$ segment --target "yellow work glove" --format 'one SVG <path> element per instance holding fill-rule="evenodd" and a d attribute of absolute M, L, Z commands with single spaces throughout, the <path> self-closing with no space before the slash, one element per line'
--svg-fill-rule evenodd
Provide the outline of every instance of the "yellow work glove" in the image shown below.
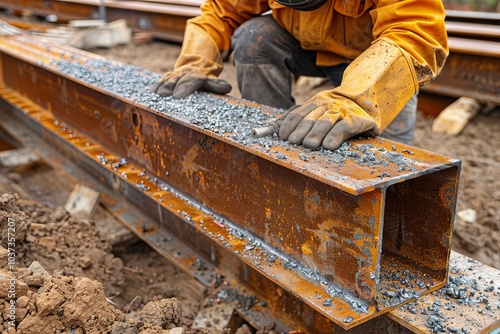
<path fill-rule="evenodd" d="M 149 92 L 154 92 L 162 96 L 171 96 L 176 99 L 185 97 L 198 90 L 210 92 L 218 94 L 225 94 L 230 92 L 232 88 L 228 82 L 222 79 L 217 78 L 223 68 L 221 55 L 214 41 L 204 30 L 197 26 L 188 22 L 184 35 L 184 39 L 180 55 L 177 60 L 173 71 L 165 73 L 161 79 L 150 88 Z"/>
<path fill-rule="evenodd" d="M 386 39 L 381 39 L 376 41 L 347 67 L 341 85 L 333 90 L 320 92 L 303 104 L 290 108 L 286 117 L 280 126 L 279 137 L 294 144 L 301 144 L 308 148 L 314 149 L 322 146 L 327 149 L 333 150 L 339 147 L 346 140 L 357 135 L 379 135 L 394 119 L 418 89 L 418 85 L 411 57 L 402 49 L 394 43 Z"/>

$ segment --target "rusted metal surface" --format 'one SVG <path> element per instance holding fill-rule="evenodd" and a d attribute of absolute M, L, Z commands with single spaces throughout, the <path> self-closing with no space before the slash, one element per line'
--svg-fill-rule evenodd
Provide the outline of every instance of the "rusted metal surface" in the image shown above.
<path fill-rule="evenodd" d="M 421 88 L 422 91 L 434 94 L 455 97 L 465 96 L 474 98 L 483 103 L 487 103 L 495 105 L 500 105 L 500 42 L 492 42 L 484 41 L 471 43 L 468 39 L 450 38 L 450 46 L 451 52 L 442 71 L 435 81 Z M 489 48 L 485 43 L 492 44 Z M 452 43 L 455 43 L 454 48 L 451 48 Z"/>
<path fill-rule="evenodd" d="M 202 260 L 216 256 L 219 262 L 231 261 L 226 251 L 218 252 L 215 247 L 200 247 L 206 243 L 199 240 L 205 237 L 201 232 L 185 230 L 199 247 L 188 247 L 180 241 L 178 237 L 164 228 L 158 227 L 160 221 L 164 224 L 172 224 L 180 220 L 183 225 L 191 225 L 181 216 L 173 216 L 172 212 L 164 211 L 155 218 L 145 214 L 143 210 L 138 209 L 135 204 L 142 204 L 142 199 L 133 203 L 114 189 L 129 186 L 119 184 L 106 168 L 86 165 L 95 162 L 80 155 L 81 153 L 64 144 L 64 139 L 52 135 L 43 123 L 52 124 L 60 121 L 44 112 L 43 122 L 39 122 L 27 115 L 25 111 L 0 99 L 0 134 L 10 135 L 6 145 L 14 139 L 17 146 L 26 146 L 34 149 L 57 170 L 64 170 L 65 177 L 69 176 L 77 182 L 94 188 L 102 194 L 101 204 L 121 222 L 130 229 L 140 238 L 182 270 L 198 280 L 207 287 L 216 288 L 221 296 L 227 294 L 227 290 L 243 301 L 237 309 L 238 313 L 256 329 L 273 328 L 275 332 L 294 334 L 306 333 L 295 320 L 284 317 L 280 310 L 272 310 L 261 302 L 268 300 L 255 295 L 255 291 L 239 285 L 218 285 L 222 280 L 226 281 L 225 275 L 208 261 Z M 331 325 L 327 319 L 317 320 L 325 326 L 324 333 L 385 333 L 389 327 L 399 334 L 410 333 L 405 327 L 383 315 L 347 331 Z M 295 301 L 298 318 L 311 317 L 312 310 L 306 308 Z M 286 292 L 277 285 L 268 289 L 272 295 L 275 291 L 280 291 L 283 303 L 295 302 L 286 296 Z M 189 203 L 182 202 L 178 207 L 175 202 L 170 203 L 172 211 L 184 210 Z M 38 107 L 26 104 L 23 106 L 33 112 Z M 138 198 L 145 197 L 142 192 L 136 194 Z M 85 169 L 92 171 L 95 175 L 88 174 Z M 239 269 L 237 260 L 235 270 Z M 99 144 L 92 144 L 93 149 Z M 51 179 L 52 183 L 60 183 Z M 199 209 L 193 207 L 190 211 Z M 131 192 L 137 191 L 132 187 Z"/>
<path fill-rule="evenodd" d="M 186 20 L 191 17 L 201 14 L 199 6 L 194 6 L 189 2 L 184 5 L 177 4 L 153 3 L 138 1 L 129 1 L 105 0 L 106 20 L 110 22 L 120 19 L 125 19 L 129 27 L 136 31 L 143 31 L 152 32 L 154 37 L 168 41 L 181 42 L 183 38 Z M 93 19 L 100 18 L 100 0 L 8 0 L 0 2 L 0 7 L 11 10 L 28 10 L 37 15 L 43 16 L 56 15 L 58 20 L 62 22 L 66 21 L 82 19 Z"/>
<path fill-rule="evenodd" d="M 496 41 L 491 41 L 473 40 L 465 38 L 453 37 L 449 38 L 450 49 L 450 53 L 455 56 L 464 54 L 465 55 L 472 55 L 481 57 L 480 59 L 484 60 L 486 57 L 491 58 L 489 62 L 496 60 L 497 63 L 500 58 L 500 38 Z"/>
<path fill-rule="evenodd" d="M 448 328 L 453 329 L 457 333 L 464 333 L 463 328 L 471 333 L 489 333 L 499 327 L 500 309 L 494 306 L 499 303 L 499 292 L 500 272 L 452 251 L 450 259 L 451 276 L 457 284 L 457 288 L 471 298 L 472 304 L 464 303 L 460 293 L 456 294 L 447 287 L 419 299 L 418 303 L 412 303 L 391 311 L 385 315 L 378 317 L 356 327 L 346 333 L 429 333 L 435 324 L 429 319 L 438 312 L 447 318 L 439 318 L 446 331 L 450 332 Z M 1 147 L 14 148 L 9 142 L 13 140 L 17 143 L 34 148 L 45 159 L 56 165 L 57 170 L 63 169 L 72 175 L 78 183 L 83 183 L 96 189 L 103 195 L 103 205 L 126 225 L 133 228 L 137 234 L 159 252 L 172 261 L 181 269 L 207 285 L 212 285 L 214 277 L 221 274 L 207 262 L 202 263 L 204 268 L 200 271 L 200 254 L 178 242 L 175 235 L 163 233 L 163 239 L 155 239 L 155 221 L 142 213 L 117 192 L 110 189 L 104 181 L 94 178 L 82 170 L 82 164 L 76 166 L 67 154 L 55 151 L 51 145 L 51 135 L 42 132 L 42 138 L 26 126 L 40 130 L 36 123 L 21 110 L 9 111 L 11 107 L 0 100 L 0 136 L 12 135 Z M 256 328 L 271 327 L 274 322 L 276 332 L 292 333 L 293 328 L 284 324 L 270 314 L 268 308 L 256 306 L 245 310 L 241 308 L 237 310 Z M 241 297 L 250 299 L 252 294 L 241 292 Z M 164 222 L 169 221 L 170 216 L 163 216 Z M 16 113 L 27 118 L 17 119 Z M 341 329 L 331 333 L 345 333 Z M 232 290 L 239 287 L 229 286 Z M 199 237 L 195 232 L 194 237 Z"/>
<path fill-rule="evenodd" d="M 450 54 L 440 74 L 435 81 L 421 88 L 423 92 L 457 98 L 464 96 L 470 97 L 487 104 L 500 105 L 500 13 L 480 13 L 456 11 L 447 11 L 446 25 L 449 38 L 449 44 Z"/>
<path fill-rule="evenodd" d="M 136 232 L 151 232 L 152 244 L 161 243 L 163 227 L 191 247 L 203 252 L 206 259 L 219 268 L 234 282 L 243 282 L 266 298 L 270 306 L 312 333 L 330 333 L 335 330 L 351 328 L 392 309 L 407 300 L 441 287 L 446 280 L 460 164 L 457 160 L 380 139 L 358 140 L 351 147 L 353 156 L 374 158 L 378 164 L 348 159 L 338 164 L 318 155 L 308 161 L 301 159 L 302 148 L 277 146 L 265 149 L 256 145 L 244 146 L 229 137 L 203 130 L 192 124 L 138 105 L 131 101 L 60 73 L 50 63 L 50 58 L 83 59 L 94 55 L 58 46 L 41 45 L 32 39 L 18 36 L 0 39 L 2 98 L 26 111 L 26 117 L 42 124 L 45 132 L 57 137 L 71 152 L 84 152 L 84 158 L 74 159 L 86 162 L 97 175 L 102 168 L 107 168 L 107 182 L 153 216 L 156 226 L 135 226 Z M 411 284 L 411 294 L 405 297 L 392 290 L 401 277 Z M 131 163 L 119 164 L 124 157 Z M 158 186 L 159 179 L 169 187 Z M 287 159 L 277 159 L 285 154 Z"/>

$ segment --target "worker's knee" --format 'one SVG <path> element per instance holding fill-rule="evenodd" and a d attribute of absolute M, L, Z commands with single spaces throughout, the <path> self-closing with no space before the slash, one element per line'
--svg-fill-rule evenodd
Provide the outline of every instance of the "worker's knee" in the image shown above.
<path fill-rule="evenodd" d="M 266 15 L 250 19 L 237 28 L 232 38 L 233 58 L 236 63 L 251 63 L 256 64 L 271 63 L 275 62 L 272 59 L 280 52 L 276 50 L 280 44 L 278 35 L 282 34 L 282 29 L 275 22 L 271 15 Z"/>
<path fill-rule="evenodd" d="M 381 135 L 381 137 L 399 142 L 406 144 L 411 145 L 413 144 L 416 120 L 417 104 L 418 99 L 416 93 L 405 106 L 395 119 L 391 123 Z"/>

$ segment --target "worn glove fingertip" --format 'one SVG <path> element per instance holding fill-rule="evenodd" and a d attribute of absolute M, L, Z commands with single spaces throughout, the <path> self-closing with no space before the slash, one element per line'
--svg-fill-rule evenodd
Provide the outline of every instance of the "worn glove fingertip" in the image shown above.
<path fill-rule="evenodd" d="M 289 136 L 295 131 L 298 125 L 301 121 L 304 118 L 291 113 L 285 116 L 280 126 L 279 133 L 279 135 L 280 139 L 285 140 L 289 140 Z"/>
<path fill-rule="evenodd" d="M 314 138 L 307 137 L 305 138 L 304 139 L 302 145 L 307 148 L 312 149 L 317 149 L 321 144 L 321 140 Z"/>
<path fill-rule="evenodd" d="M 334 140 L 330 139 L 325 139 L 322 144 L 322 147 L 329 150 L 335 150 L 341 146 L 345 140 L 341 140 L 337 139 Z"/>
<path fill-rule="evenodd" d="M 283 127 L 283 123 L 279 128 L 278 135 L 281 140 L 288 140 L 289 136 L 292 131 L 287 128 L 288 127 Z"/>
<path fill-rule="evenodd" d="M 198 79 L 196 80 L 187 80 L 180 82 L 179 81 L 173 90 L 172 95 L 173 99 L 180 99 L 185 97 L 191 94 L 200 89 L 203 85 L 203 81 L 202 79 Z"/>
<path fill-rule="evenodd" d="M 163 83 L 159 82 L 157 82 L 151 86 L 148 91 L 150 93 L 157 93 L 157 91 L 161 85 Z"/>
<path fill-rule="evenodd" d="M 288 136 L 288 141 L 293 144 L 301 144 L 304 138 L 304 136 L 300 134 L 299 134 L 295 131 Z"/>
<path fill-rule="evenodd" d="M 345 122 L 341 122 L 335 126 L 327 135 L 323 140 L 321 144 L 325 149 L 334 150 L 341 146 L 343 143 L 354 135 L 349 127 L 347 127 Z"/>
<path fill-rule="evenodd" d="M 163 97 L 167 97 L 172 95 L 172 90 L 171 85 L 162 84 L 157 90 L 156 93 L 161 96 Z"/>
<path fill-rule="evenodd" d="M 204 82 L 203 89 L 206 91 L 211 92 L 217 94 L 225 94 L 229 93 L 232 89 L 232 86 L 226 81 L 222 79 L 206 79 L 205 84 Z"/>

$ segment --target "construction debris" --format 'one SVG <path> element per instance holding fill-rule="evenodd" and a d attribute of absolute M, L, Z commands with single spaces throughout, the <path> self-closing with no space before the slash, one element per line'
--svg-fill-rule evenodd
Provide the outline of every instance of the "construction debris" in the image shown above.
<path fill-rule="evenodd" d="M 90 219 L 95 211 L 95 210 L 99 204 L 100 196 L 99 192 L 78 183 L 74 188 L 69 197 L 66 203 L 65 208 L 73 217 L 80 219 Z"/>
<path fill-rule="evenodd" d="M 41 160 L 40 158 L 35 152 L 28 148 L 23 148 L 21 149 L 17 149 L 4 151 L 0 152 L 0 166 L 9 168 L 26 167 L 34 164 Z"/>
<path fill-rule="evenodd" d="M 101 20 L 78 20 L 69 22 L 69 26 L 78 29 L 74 39 L 71 41 L 70 45 L 81 49 L 108 48 L 117 45 L 122 45 L 131 42 L 132 38 L 132 32 L 130 28 L 128 28 L 125 20 L 121 19 L 110 23 L 106 23 Z"/>
<path fill-rule="evenodd" d="M 113 22 L 107 23 L 101 20 L 74 20 L 69 22 L 67 26 L 61 25 L 50 27 L 33 27 L 29 29 L 17 27 L 15 23 L 10 24 L 4 21 L 0 20 L 0 35 L 27 35 L 36 36 L 40 41 L 47 42 L 52 42 L 67 45 L 82 49 L 105 48 L 126 44 L 132 42 L 132 30 L 128 28 L 125 20 L 121 19 Z"/>

